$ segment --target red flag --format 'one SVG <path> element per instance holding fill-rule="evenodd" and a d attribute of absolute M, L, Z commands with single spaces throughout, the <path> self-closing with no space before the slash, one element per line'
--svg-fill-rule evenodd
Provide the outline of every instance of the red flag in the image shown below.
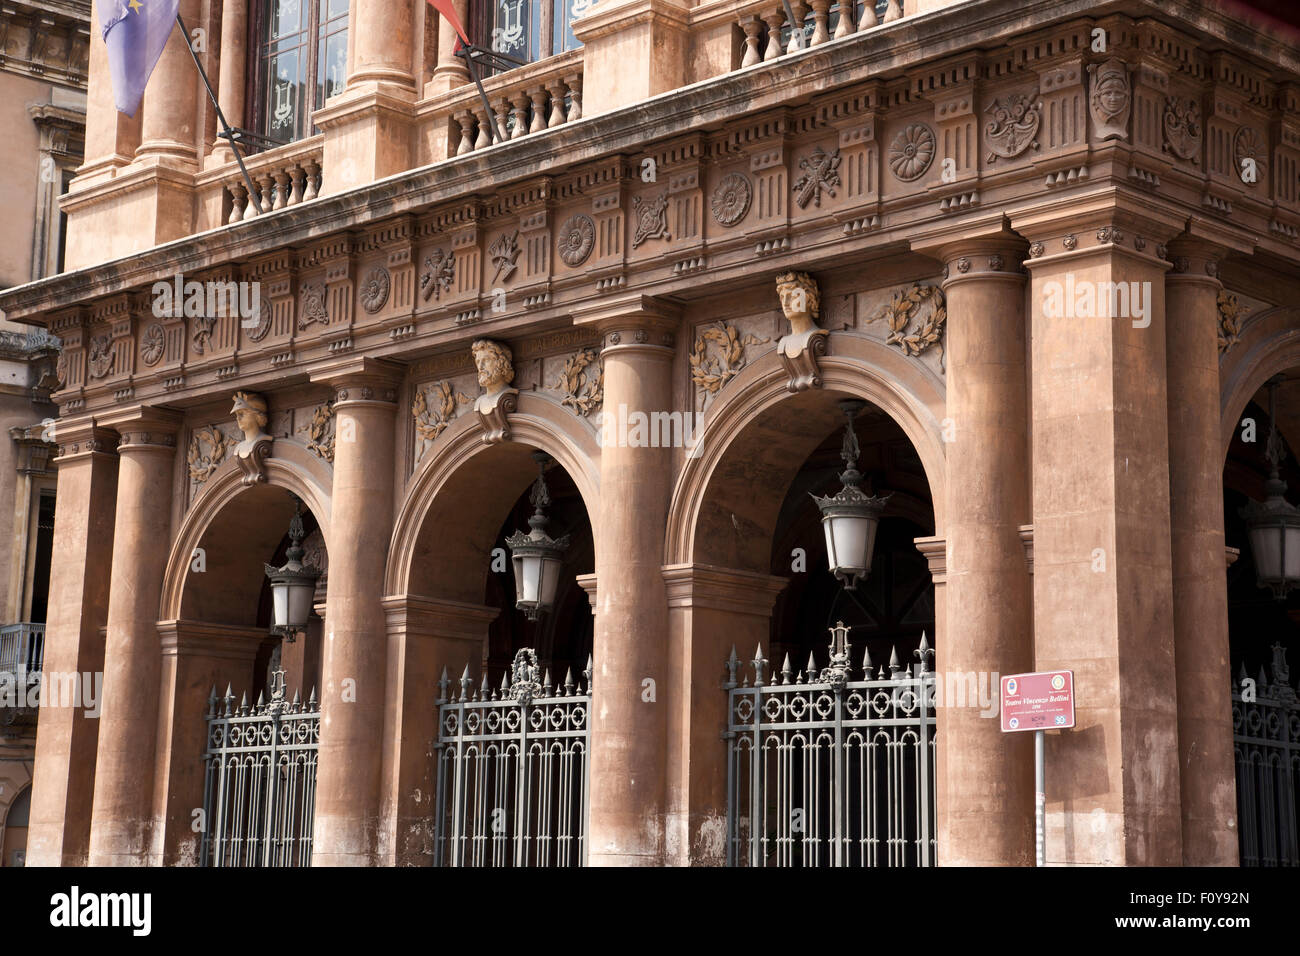
<path fill-rule="evenodd" d="M 428 0 L 431 4 L 452 26 L 465 44 L 470 44 L 468 36 L 455 11 L 452 0 Z"/>

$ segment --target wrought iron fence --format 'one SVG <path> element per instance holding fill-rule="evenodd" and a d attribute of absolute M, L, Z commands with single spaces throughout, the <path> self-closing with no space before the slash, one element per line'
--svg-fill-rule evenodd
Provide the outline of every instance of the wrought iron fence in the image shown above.
<path fill-rule="evenodd" d="M 314 689 L 305 705 L 296 693 L 291 701 L 285 699 L 284 671 L 276 671 L 272 699 L 265 703 L 261 695 L 250 709 L 245 694 L 236 707 L 229 686 L 220 703 L 214 688 L 209 699 L 207 749 L 205 756 L 204 825 L 200 857 L 201 866 L 228 867 L 274 867 L 309 866 L 311 859 L 320 714 Z"/>
<path fill-rule="evenodd" d="M 1300 866 L 1300 851 L 1298 844 L 1297 792 L 1300 788 L 1300 702 L 1291 683 L 1285 648 L 1279 643 L 1273 645 L 1272 682 L 1262 666 L 1252 689 L 1243 665 L 1232 691 L 1232 708 L 1237 785 L 1240 860 L 1241 866 Z"/>
<path fill-rule="evenodd" d="M 38 681 L 42 673 L 45 623 L 17 623 L 0 628 L 0 673 L 13 674 L 20 683 L 25 680 Z"/>
<path fill-rule="evenodd" d="M 848 629 L 841 622 L 832 632 L 830 666 L 818 670 L 811 654 L 805 671 L 793 674 L 788 654 L 780 673 L 766 676 L 761 644 L 752 662 L 753 680 L 737 680 L 741 664 L 733 649 L 727 665 L 729 716 L 727 732 L 728 866 L 930 866 L 935 860 L 935 746 L 934 675 L 926 670 L 932 652 L 923 636 L 914 671 L 898 664 L 897 649 L 873 680 L 870 653 L 864 655 L 861 680 L 851 680 Z"/>
<path fill-rule="evenodd" d="M 468 665 L 461 678 L 459 697 L 449 697 L 450 681 L 445 670 L 439 685 L 439 733 L 436 745 L 435 865 L 511 867 L 530 866 L 567 867 L 585 865 L 588 809 L 589 739 L 592 666 L 590 658 L 578 686 L 568 671 L 562 686 L 552 688 L 549 670 L 540 681 L 536 653 L 530 648 L 517 652 L 509 679 L 503 678 L 500 690 L 489 690 L 485 677 L 479 690 L 473 691 Z"/>

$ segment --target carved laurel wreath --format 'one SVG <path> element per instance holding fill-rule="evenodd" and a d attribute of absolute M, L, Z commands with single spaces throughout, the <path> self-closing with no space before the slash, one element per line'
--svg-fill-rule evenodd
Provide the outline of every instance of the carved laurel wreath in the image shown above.
<path fill-rule="evenodd" d="M 719 323 L 717 327 L 704 329 L 696 339 L 690 358 L 693 382 L 707 394 L 715 394 L 746 366 L 745 347 L 770 342 L 769 338 L 760 339 L 749 333 L 742 338 L 735 327 L 724 323 Z M 716 355 L 710 355 L 710 343 L 718 349 Z"/>
<path fill-rule="evenodd" d="M 231 442 L 218 427 L 207 427 L 194 430 L 192 434 L 187 456 L 188 469 L 191 479 L 201 484 L 214 472 L 224 459 Z"/>
<path fill-rule="evenodd" d="M 564 393 L 562 404 L 575 410 L 579 415 L 587 416 L 603 402 L 603 366 L 594 367 L 599 359 L 599 351 L 591 346 L 580 350 L 566 360 L 555 387 Z"/>
<path fill-rule="evenodd" d="M 1238 303 L 1237 295 L 1221 290 L 1217 297 L 1219 327 L 1218 332 L 1218 349 L 1221 356 L 1239 341 L 1239 336 L 1247 316 L 1246 310 Z"/>
<path fill-rule="evenodd" d="M 429 408 L 429 401 L 424 389 L 417 389 L 412 408 L 416 431 L 419 438 L 426 441 L 433 441 L 451 424 L 454 419 L 457 406 L 466 404 L 470 401 L 469 397 L 455 390 L 449 382 L 443 381 L 435 384 L 431 389 L 437 404 L 437 411 Z"/>
<path fill-rule="evenodd" d="M 942 290 L 937 287 L 914 284 L 909 289 L 895 294 L 890 304 L 879 313 L 878 318 L 887 318 L 889 329 L 885 343 L 896 345 L 907 356 L 919 356 L 932 346 L 938 346 L 940 350 L 941 369 L 945 367 L 946 358 L 943 353 L 943 338 L 946 321 L 946 301 Z M 915 312 L 926 299 L 930 301 L 931 309 L 917 328 L 912 329 L 911 324 Z"/>

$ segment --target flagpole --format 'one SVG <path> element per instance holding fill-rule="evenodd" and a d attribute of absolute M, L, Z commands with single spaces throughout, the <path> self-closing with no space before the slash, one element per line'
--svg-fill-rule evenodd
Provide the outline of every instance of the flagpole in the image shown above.
<path fill-rule="evenodd" d="M 473 56 L 473 46 L 464 46 L 464 51 L 466 63 L 473 81 L 476 86 L 482 102 L 492 134 L 494 143 L 502 142 L 503 138 L 497 124 L 495 115 L 492 110 L 488 98 L 477 70 L 477 65 Z"/>
<path fill-rule="evenodd" d="M 261 208 L 261 198 L 247 170 L 233 135 L 233 131 L 224 116 L 205 70 L 190 42 L 190 34 L 178 10 L 176 20 L 183 34 L 183 40 L 192 58 L 213 105 L 222 130 L 221 136 L 229 143 L 248 190 L 250 202 L 253 202 L 259 214 L 264 211 Z"/>

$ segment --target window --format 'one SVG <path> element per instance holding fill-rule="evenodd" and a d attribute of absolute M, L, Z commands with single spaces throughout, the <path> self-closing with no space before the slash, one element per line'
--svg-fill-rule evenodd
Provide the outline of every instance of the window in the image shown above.
<path fill-rule="evenodd" d="M 572 22 L 596 6 L 597 0 L 491 0 L 474 6 L 472 12 L 471 35 L 477 37 L 481 46 L 525 62 L 531 62 L 576 48 L 579 44 L 572 31 Z"/>
<path fill-rule="evenodd" d="M 260 0 L 252 25 L 257 53 L 254 82 L 250 86 L 251 102 L 249 112 L 254 132 L 280 143 L 292 142 L 314 134 L 309 113 L 324 106 L 326 99 L 342 91 L 346 81 L 347 63 L 348 0 Z"/>

